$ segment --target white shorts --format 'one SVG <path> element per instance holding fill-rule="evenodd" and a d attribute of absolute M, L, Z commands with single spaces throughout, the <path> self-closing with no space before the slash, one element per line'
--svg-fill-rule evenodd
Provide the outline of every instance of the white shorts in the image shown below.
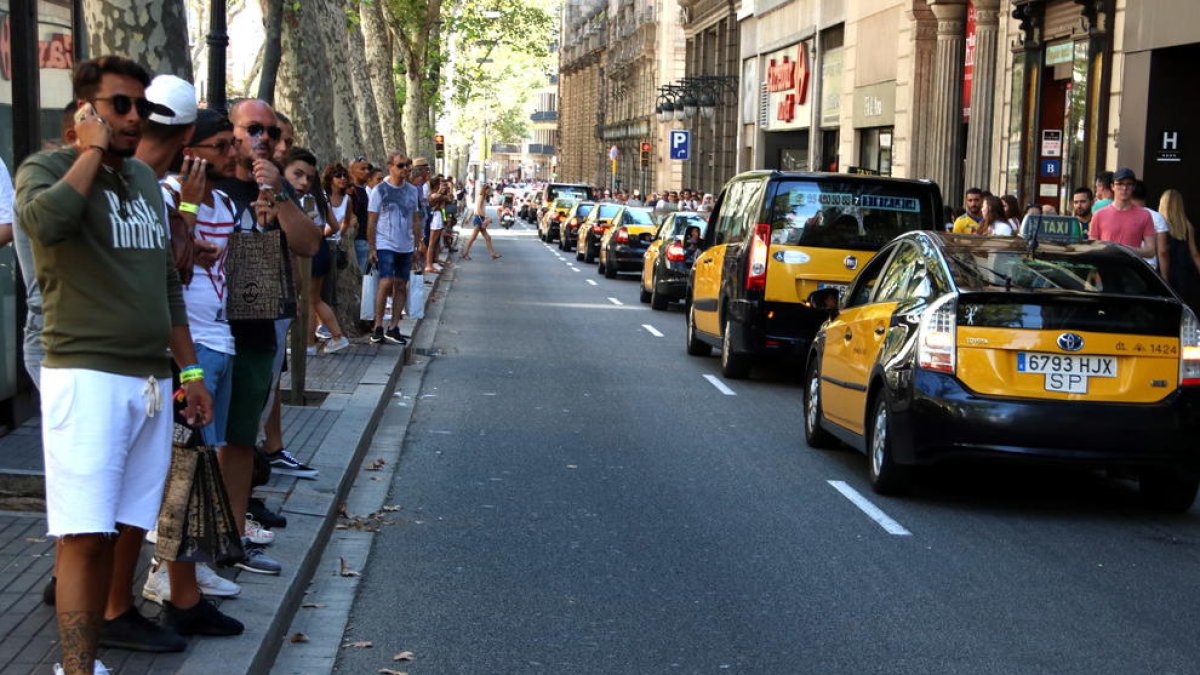
<path fill-rule="evenodd" d="M 170 463 L 172 418 L 171 380 L 128 376 L 77 368 L 43 368 L 41 379 L 42 425 L 48 531 L 51 536 L 116 532 L 117 523 L 144 529 L 155 527 Z"/>

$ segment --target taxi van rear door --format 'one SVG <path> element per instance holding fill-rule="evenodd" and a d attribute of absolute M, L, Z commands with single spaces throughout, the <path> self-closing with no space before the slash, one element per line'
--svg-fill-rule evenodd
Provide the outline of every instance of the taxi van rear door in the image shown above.
<path fill-rule="evenodd" d="M 715 205 L 705 237 L 707 249 L 698 256 L 693 266 L 693 309 L 696 329 L 713 336 L 720 336 L 722 291 L 729 296 L 740 298 L 745 296 L 745 264 L 743 253 L 761 203 L 762 187 L 766 181 L 766 177 L 731 181 L 724 189 Z"/>
<path fill-rule="evenodd" d="M 842 182 L 806 177 L 777 182 L 766 206 L 771 229 L 771 241 L 764 301 L 801 304 L 813 291 L 833 287 L 842 292 L 857 273 L 882 246 L 904 232 L 933 227 L 934 221 L 930 216 L 937 202 L 935 187 L 909 184 L 896 184 L 885 181 L 874 184 L 864 181 Z"/>
<path fill-rule="evenodd" d="M 965 385 L 979 394 L 1053 400 L 1082 400 L 1098 402 L 1157 403 L 1179 387 L 1181 307 L 1171 299 L 1122 296 L 1081 297 L 1077 295 L 1030 293 L 975 292 L 960 295 L 957 310 L 957 377 Z"/>

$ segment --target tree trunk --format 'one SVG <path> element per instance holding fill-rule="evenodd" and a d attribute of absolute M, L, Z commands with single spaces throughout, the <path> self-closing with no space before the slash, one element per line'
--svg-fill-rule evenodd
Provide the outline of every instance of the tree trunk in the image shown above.
<path fill-rule="evenodd" d="M 393 67 L 394 57 L 392 40 L 384 20 L 384 15 L 379 2 L 372 0 L 360 2 L 359 9 L 364 42 L 364 50 L 367 71 L 379 121 L 385 153 L 402 148 L 402 132 L 397 111 L 395 77 Z M 371 157 L 373 161 L 383 163 L 382 155 Z"/>
<path fill-rule="evenodd" d="M 322 165 L 340 158 L 352 157 L 362 151 L 364 145 L 356 112 L 353 89 L 346 54 L 346 34 L 348 30 L 344 9 L 344 0 L 303 0 L 316 5 L 321 17 L 318 24 L 322 42 L 310 43 L 310 47 L 322 47 L 328 63 L 323 85 L 331 90 L 334 116 L 333 134 L 335 143 L 333 154 L 318 154 L 317 158 Z"/>
<path fill-rule="evenodd" d="M 281 39 L 282 35 L 283 0 L 263 0 L 263 9 L 265 36 L 258 94 L 258 98 L 274 105 L 276 83 L 279 75 L 279 70 L 282 53 Z"/>
<path fill-rule="evenodd" d="M 192 82 L 192 67 L 188 45 L 187 23 L 183 0 L 163 0 L 159 2 L 145 2 L 137 0 L 83 0 L 82 5 L 84 22 L 88 29 L 88 47 L 90 55 L 97 56 L 114 54 L 125 56 L 143 65 L 156 74 L 167 72 Z"/>
<path fill-rule="evenodd" d="M 296 5 L 285 7 L 282 17 L 281 44 L 281 58 L 277 83 L 277 108 L 292 118 L 297 144 L 309 148 L 322 160 L 337 156 L 334 134 L 330 133 L 334 126 L 334 102 L 329 80 L 332 70 L 322 46 L 319 24 L 326 16 L 320 5 L 325 0 L 306 0 Z"/>
<path fill-rule="evenodd" d="M 369 157 L 381 157 L 385 152 L 381 124 L 365 54 L 364 37 L 360 21 L 346 27 L 345 34 L 345 50 L 347 67 L 350 72 L 350 80 L 353 91 L 353 102 L 364 146 L 353 150 L 352 156 L 364 151 Z M 357 0 L 351 0 L 351 7 L 361 3 Z M 344 152 L 352 150 L 343 148 Z"/>
<path fill-rule="evenodd" d="M 442 0 L 427 0 L 423 15 L 413 24 L 398 27 L 399 46 L 404 57 L 406 83 L 404 117 L 405 144 L 410 156 L 422 156 L 433 159 L 432 136 L 428 121 L 430 98 L 439 88 L 435 73 L 430 72 L 431 54 L 440 49 L 437 27 L 441 17 Z"/>

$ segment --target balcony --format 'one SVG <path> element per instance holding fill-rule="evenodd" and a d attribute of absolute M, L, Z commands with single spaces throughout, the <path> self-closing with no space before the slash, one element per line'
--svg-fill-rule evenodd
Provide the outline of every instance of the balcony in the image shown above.
<path fill-rule="evenodd" d="M 559 117 L 557 111 L 539 111 L 533 113 L 530 117 L 531 121 L 536 122 L 553 122 L 557 121 Z"/>
<path fill-rule="evenodd" d="M 555 153 L 555 148 L 553 145 L 545 144 L 538 144 L 532 143 L 528 145 L 528 154 L 533 155 L 538 155 L 553 156 Z"/>

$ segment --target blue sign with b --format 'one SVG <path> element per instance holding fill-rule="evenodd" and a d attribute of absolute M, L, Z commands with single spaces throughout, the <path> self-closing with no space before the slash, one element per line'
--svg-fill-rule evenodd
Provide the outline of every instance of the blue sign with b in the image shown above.
<path fill-rule="evenodd" d="M 690 160 L 690 130 L 671 130 L 669 137 L 669 155 L 671 160 Z"/>

